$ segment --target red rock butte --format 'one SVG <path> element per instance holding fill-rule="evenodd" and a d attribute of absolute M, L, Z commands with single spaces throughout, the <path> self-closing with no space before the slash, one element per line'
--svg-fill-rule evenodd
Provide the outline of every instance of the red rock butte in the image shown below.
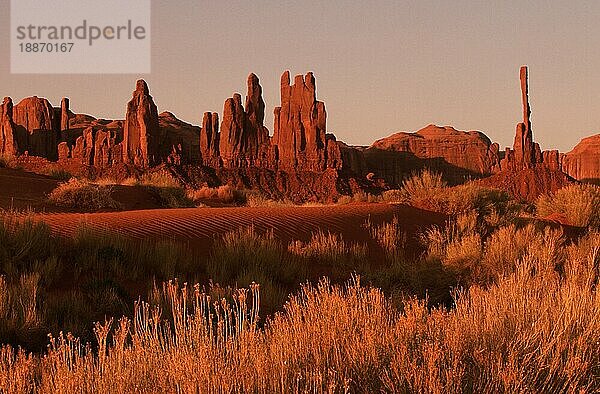
<path fill-rule="evenodd" d="M 316 80 L 312 72 L 295 76 L 292 84 L 289 71 L 283 72 L 280 82 L 280 104 L 274 108 L 273 135 L 264 124 L 266 110 L 259 78 L 252 72 L 248 77 L 245 101 L 238 92 L 225 100 L 222 114 L 210 111 L 204 112 L 201 127 L 178 120 L 171 112 L 159 113 L 146 81 L 139 80 L 126 107 L 124 120 L 106 120 L 71 112 L 69 98 L 64 98 L 56 109 L 45 98 L 29 97 L 14 105 L 10 97 L 4 98 L 0 107 L 0 154 L 19 156 L 22 162 L 48 160 L 75 172 L 97 175 L 113 171 L 132 172 L 159 165 L 169 165 L 182 173 L 185 179 L 197 185 L 213 186 L 225 183 L 258 190 L 273 198 L 290 198 L 295 201 L 331 201 L 344 194 L 398 187 L 407 175 L 426 167 L 439 171 L 453 184 L 481 178 L 484 184 L 503 187 L 518 197 L 528 199 L 560 187 L 574 179 L 595 182 L 600 180 L 600 135 L 586 138 L 570 152 L 562 154 L 555 150 L 542 152 L 534 137 L 530 116 L 528 69 L 524 65 L 519 72 L 522 103 L 522 121 L 517 124 L 513 146 L 502 151 L 481 131 L 459 131 L 449 126 L 441 127 L 430 125 L 414 133 L 400 132 L 377 141 L 368 147 L 349 147 L 327 131 L 327 114 L 324 102 L 317 100 Z"/>

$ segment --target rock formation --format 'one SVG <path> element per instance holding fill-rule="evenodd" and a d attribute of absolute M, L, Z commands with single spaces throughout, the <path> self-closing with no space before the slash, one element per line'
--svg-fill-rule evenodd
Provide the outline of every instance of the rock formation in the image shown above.
<path fill-rule="evenodd" d="M 205 112 L 201 127 L 182 122 L 169 112 L 158 113 L 145 81 L 138 80 L 123 120 L 106 120 L 70 112 L 68 99 L 63 97 L 60 107 L 55 108 L 44 98 L 28 97 L 13 107 L 11 98 L 5 98 L 0 108 L 0 153 L 28 154 L 50 160 L 60 160 L 71 172 L 81 168 L 92 175 L 108 171 L 139 171 L 141 167 L 170 163 L 185 171 L 194 184 L 216 186 L 227 183 L 237 186 L 257 189 L 274 198 L 290 198 L 295 201 L 319 200 L 330 201 L 340 195 L 363 190 L 380 190 L 386 180 L 391 187 L 399 185 L 406 176 L 422 168 L 429 168 L 444 174 L 448 181 L 459 183 L 468 179 L 485 177 L 483 184 L 506 189 L 520 198 L 531 199 L 544 192 L 552 191 L 570 181 L 561 169 L 578 179 L 593 180 L 600 179 L 600 135 L 584 140 L 568 154 L 562 155 L 557 151 L 542 151 L 533 138 L 527 67 L 520 68 L 520 80 L 523 120 L 517 125 L 513 146 L 502 152 L 483 133 L 430 125 L 414 133 L 401 132 L 378 141 L 368 148 L 348 146 L 327 132 L 325 103 L 317 100 L 315 79 L 312 73 L 295 76 L 292 85 L 289 71 L 284 72 L 280 81 L 281 102 L 274 110 L 274 128 L 272 138 L 264 124 L 265 108 L 260 81 L 255 74 L 248 75 L 245 101 L 238 92 L 225 101 L 220 126 L 218 113 Z M 123 162 L 127 165 L 110 167 Z"/>
<path fill-rule="evenodd" d="M 326 113 L 324 103 L 316 100 L 316 92 L 315 79 L 312 73 L 307 73 L 305 77 L 298 75 L 294 78 L 294 84 L 290 86 L 290 74 L 288 70 L 281 76 L 281 106 L 274 108 L 274 129 L 273 142 L 277 147 L 279 167 L 285 169 L 294 169 L 300 171 L 322 171 L 327 167 L 326 158 Z"/>
<path fill-rule="evenodd" d="M 11 97 L 5 97 L 0 107 L 0 153 L 13 156 L 19 152 L 15 138 L 15 126 L 13 120 L 13 103 Z"/>
<path fill-rule="evenodd" d="M 241 95 L 237 93 L 225 101 L 219 139 L 219 152 L 223 166 L 227 168 L 240 168 L 256 166 L 268 167 L 273 164 L 269 158 L 270 142 L 269 131 L 264 125 L 265 105 L 262 96 L 262 89 L 257 76 L 251 72 L 247 80 L 247 93 L 244 108 L 242 104 Z M 214 155 L 214 151 L 209 154 Z"/>
<path fill-rule="evenodd" d="M 338 144 L 334 136 L 326 136 L 326 118 L 325 105 L 316 99 L 315 79 L 312 73 L 295 76 L 294 85 L 290 85 L 290 74 L 287 70 L 281 77 L 281 105 L 275 108 L 274 134 L 271 139 L 268 129 L 264 125 L 264 116 L 265 106 L 262 96 L 262 90 L 257 75 L 250 74 L 247 81 L 247 94 L 244 108 L 240 94 L 235 94 L 225 102 L 219 138 L 219 152 L 209 151 L 209 129 L 207 125 L 209 115 L 205 113 L 201 143 L 202 155 L 210 158 L 205 163 L 215 163 L 214 154 L 220 155 L 220 164 L 226 168 L 239 168 L 258 167 L 291 172 L 313 171 L 321 172 L 328 168 L 339 170 L 361 167 L 360 165 L 352 166 L 347 163 L 344 167 L 342 151 L 349 153 L 353 148 Z M 346 155 L 346 159 L 362 154 L 357 151 Z"/>
<path fill-rule="evenodd" d="M 569 152 L 562 157 L 562 170 L 569 175 L 578 180 L 600 184 L 600 133 L 583 139 Z"/>
<path fill-rule="evenodd" d="M 71 157 L 77 160 L 81 164 L 89 166 L 89 165 L 93 165 L 94 151 L 94 132 L 93 127 L 90 126 L 83 131 L 83 134 L 76 139 L 75 146 L 72 148 Z"/>
<path fill-rule="evenodd" d="M 570 183 L 570 179 L 561 170 L 559 152 L 555 150 L 542 152 L 539 145 L 534 142 L 530 118 L 531 111 L 528 94 L 528 73 L 527 66 L 521 66 L 520 71 L 520 78 L 523 112 L 523 121 L 517 125 L 513 149 L 507 148 L 503 158 L 495 169 L 496 174 L 481 181 L 483 185 L 502 188 L 510 193 L 515 197 L 523 200 L 532 201 L 542 194 L 554 192 Z"/>
<path fill-rule="evenodd" d="M 138 80 L 132 97 L 127 106 L 126 117 L 124 125 L 124 138 L 123 142 L 124 148 L 124 156 L 123 160 L 144 167 L 158 163 L 160 135 L 157 107 L 149 93 L 148 86 L 144 80 Z"/>
<path fill-rule="evenodd" d="M 165 111 L 159 114 L 159 121 L 160 139 L 158 149 L 157 162 L 166 162 L 174 164 L 199 164 L 201 161 L 200 143 L 201 133 L 201 128 L 182 121 L 170 112 Z"/>
<path fill-rule="evenodd" d="M 532 168 L 537 163 L 541 162 L 542 158 L 539 145 L 534 142 L 530 118 L 531 110 L 529 102 L 528 77 L 527 65 L 520 68 L 520 81 L 522 105 L 522 111 L 523 121 L 517 124 L 515 137 L 514 139 L 513 148 L 507 148 L 503 159 L 496 170 L 509 170 L 507 169 L 517 170 L 525 168 Z"/>
<path fill-rule="evenodd" d="M 58 160 L 61 161 L 65 161 L 69 159 L 71 154 L 69 146 L 67 142 L 60 142 L 58 145 Z"/>
<path fill-rule="evenodd" d="M 61 101 L 61 108 L 60 127 L 60 131 L 68 131 L 69 127 L 70 110 L 69 109 L 69 99 L 64 97 Z"/>
<path fill-rule="evenodd" d="M 223 117 L 221 125 L 219 150 L 223 165 L 226 167 L 241 167 L 245 166 L 247 153 L 251 153 L 246 150 L 247 144 L 246 139 L 247 135 L 244 131 L 245 121 L 245 115 L 240 94 L 234 93 L 233 97 L 226 99 L 223 110 Z"/>
<path fill-rule="evenodd" d="M 522 99 L 523 113 L 523 122 L 518 124 L 517 127 L 513 148 L 515 153 L 515 161 L 518 166 L 530 167 L 537 162 L 535 145 L 533 141 L 533 134 L 531 128 L 530 116 L 531 112 L 529 101 L 528 84 L 528 70 L 526 66 L 522 66 L 520 69 L 520 82 Z"/>
<path fill-rule="evenodd" d="M 219 128 L 219 120 L 218 113 L 204 112 L 200 137 L 200 146 L 202 161 L 205 166 L 211 166 L 215 167 L 219 165 L 219 143 L 220 139 Z"/>
<path fill-rule="evenodd" d="M 106 167 L 112 164 L 112 150 L 114 146 L 114 138 L 109 130 L 103 129 L 97 131 L 93 143 L 94 148 L 93 159 L 93 164 L 100 167 Z"/>
<path fill-rule="evenodd" d="M 24 99 L 13 107 L 13 120 L 16 126 L 16 138 L 20 153 L 28 152 L 30 156 L 38 156 L 47 158 L 55 161 L 58 157 L 57 144 L 58 146 L 58 133 L 54 115 L 54 110 L 48 100 L 35 96 Z"/>
<path fill-rule="evenodd" d="M 245 104 L 245 124 L 244 131 L 245 135 L 246 155 L 248 159 L 248 164 L 267 167 L 269 163 L 268 153 L 269 149 L 269 130 L 264 126 L 265 104 L 262 97 L 262 88 L 259 83 L 259 79 L 255 74 L 251 73 L 248 77 L 247 84 L 247 94 Z"/>
<path fill-rule="evenodd" d="M 538 143 L 534 142 L 530 118 L 531 110 L 529 102 L 528 75 L 527 65 L 520 68 L 520 81 L 522 101 L 523 121 L 517 124 L 513 148 L 507 148 L 503 158 L 496 169 L 496 172 L 507 170 L 518 170 L 526 168 L 531 168 L 542 164 L 551 169 L 556 170 L 560 170 L 559 155 L 558 151 L 552 151 L 542 152 Z"/>
<path fill-rule="evenodd" d="M 478 131 L 460 131 L 448 126 L 444 127 L 429 125 L 413 133 L 401 132 L 375 142 L 365 151 L 365 155 L 369 169 L 377 176 L 385 179 L 393 185 L 399 185 L 406 175 L 423 168 L 427 168 L 444 173 L 449 181 L 453 183 L 459 183 L 470 177 L 479 177 L 491 174 L 499 159 L 499 151 L 498 144 L 491 142 L 486 135 Z"/>

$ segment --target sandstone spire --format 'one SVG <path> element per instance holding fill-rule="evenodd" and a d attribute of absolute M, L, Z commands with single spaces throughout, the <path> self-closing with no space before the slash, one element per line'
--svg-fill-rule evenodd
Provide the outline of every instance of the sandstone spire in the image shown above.
<path fill-rule="evenodd" d="M 61 103 L 61 114 L 60 127 L 60 131 L 65 131 L 69 129 L 69 99 L 67 98 L 62 98 Z"/>
<path fill-rule="evenodd" d="M 215 166 L 218 164 L 219 152 L 219 119 L 217 113 L 205 112 L 203 116 L 203 119 L 200 137 L 200 147 L 203 164 L 207 166 Z"/>
<path fill-rule="evenodd" d="M 520 81 L 523 112 L 523 121 L 517 125 L 515 138 L 513 147 L 515 152 L 515 161 L 518 166 L 526 167 L 530 167 L 537 162 L 540 158 L 536 158 L 536 149 L 531 128 L 530 116 L 531 112 L 528 93 L 528 71 L 527 66 L 522 66 L 520 69 Z"/>
<path fill-rule="evenodd" d="M 0 107 L 0 153 L 10 155 L 17 155 L 17 147 L 14 135 L 15 133 L 15 127 L 13 121 L 13 103 L 11 97 L 5 97 Z"/>
<path fill-rule="evenodd" d="M 242 161 L 242 157 L 244 150 L 243 138 L 245 119 L 245 115 L 241 100 L 241 94 L 235 93 L 232 98 L 228 98 L 224 103 L 223 118 L 221 125 L 220 144 L 219 150 L 224 167 L 239 167 Z"/>
<path fill-rule="evenodd" d="M 262 97 L 262 88 L 256 75 L 252 73 L 247 78 L 247 94 L 244 108 L 241 101 L 241 95 L 237 93 L 225 101 L 219 145 L 221 158 L 224 166 L 229 167 L 267 166 L 269 145 L 269 131 L 264 125 L 264 118 L 265 104 Z"/>
<path fill-rule="evenodd" d="M 281 106 L 275 109 L 274 142 L 278 147 L 281 167 L 301 170 L 318 171 L 324 170 L 326 166 L 326 113 L 324 103 L 316 100 L 316 89 L 315 78 L 310 71 L 306 76 L 298 75 L 294 77 L 294 84 L 290 86 L 290 74 L 287 70 L 281 77 Z"/>
<path fill-rule="evenodd" d="M 258 78 L 255 74 L 250 74 L 248 77 L 248 93 L 246 96 L 246 126 L 248 138 L 248 147 L 252 149 L 252 155 L 255 159 L 258 152 L 259 146 L 267 141 L 269 137 L 269 132 L 265 126 L 264 128 L 265 112 L 265 103 L 262 97 L 262 88 L 260 85 Z"/>
<path fill-rule="evenodd" d="M 126 118 L 124 123 L 123 160 L 127 162 L 132 162 L 137 165 L 144 166 L 152 165 L 157 163 L 159 159 L 158 151 L 160 138 L 157 108 L 149 92 L 148 86 L 144 80 L 138 80 L 132 97 L 127 106 Z"/>

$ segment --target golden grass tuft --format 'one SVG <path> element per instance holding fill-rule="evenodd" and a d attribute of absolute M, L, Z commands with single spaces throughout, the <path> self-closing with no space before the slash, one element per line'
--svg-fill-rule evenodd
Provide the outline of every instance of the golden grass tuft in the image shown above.
<path fill-rule="evenodd" d="M 345 242 L 341 235 L 328 232 L 326 233 L 320 230 L 313 233 L 309 242 L 295 241 L 290 243 L 288 247 L 288 251 L 298 256 L 306 258 L 319 260 L 334 265 L 351 265 L 356 261 L 365 260 L 367 253 L 365 245 Z"/>
<path fill-rule="evenodd" d="M 565 218 L 570 225 L 582 227 L 590 226 L 595 227 L 600 227 L 600 186 L 582 184 L 573 184 L 563 188 L 550 195 L 541 195 L 536 202 L 536 208 L 538 216 L 542 218 L 553 217 Z"/>

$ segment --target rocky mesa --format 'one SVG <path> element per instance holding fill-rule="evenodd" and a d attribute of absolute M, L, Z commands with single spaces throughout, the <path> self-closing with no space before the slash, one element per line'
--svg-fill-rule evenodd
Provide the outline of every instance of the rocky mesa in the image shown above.
<path fill-rule="evenodd" d="M 49 163 L 94 176 L 118 169 L 125 174 L 160 165 L 170 165 L 187 181 L 197 186 L 216 186 L 227 183 L 242 188 L 256 189 L 273 198 L 288 198 L 294 201 L 333 201 L 341 195 L 365 191 L 375 192 L 399 186 L 408 175 L 426 167 L 441 172 L 450 183 L 457 184 L 476 179 L 486 185 L 506 189 L 519 198 L 532 200 L 542 193 L 553 191 L 573 180 L 597 182 L 600 177 L 600 135 L 586 138 L 569 153 L 561 154 L 557 150 L 543 151 L 534 140 L 529 99 L 528 70 L 524 65 L 519 71 L 522 105 L 522 120 L 517 124 L 513 146 L 502 150 L 481 131 L 461 131 L 448 126 L 429 125 L 415 132 L 400 132 L 379 140 L 367 148 L 347 145 L 328 132 L 326 105 L 317 98 L 316 80 L 312 72 L 292 77 L 287 70 L 280 77 L 280 102 L 274 109 L 273 134 L 264 123 L 266 107 L 259 78 L 253 72 L 247 77 L 245 98 L 237 91 L 225 100 L 222 113 L 204 111 L 201 125 L 188 124 L 167 111 L 160 113 L 145 80 L 137 81 L 130 100 L 125 104 L 124 120 L 109 120 L 72 112 L 69 98 L 63 98 L 59 107 L 53 107 L 46 99 L 33 96 L 24 99 L 14 106 L 11 97 L 4 98 L 0 107 L 0 153 L 19 157 L 23 162 Z"/>

